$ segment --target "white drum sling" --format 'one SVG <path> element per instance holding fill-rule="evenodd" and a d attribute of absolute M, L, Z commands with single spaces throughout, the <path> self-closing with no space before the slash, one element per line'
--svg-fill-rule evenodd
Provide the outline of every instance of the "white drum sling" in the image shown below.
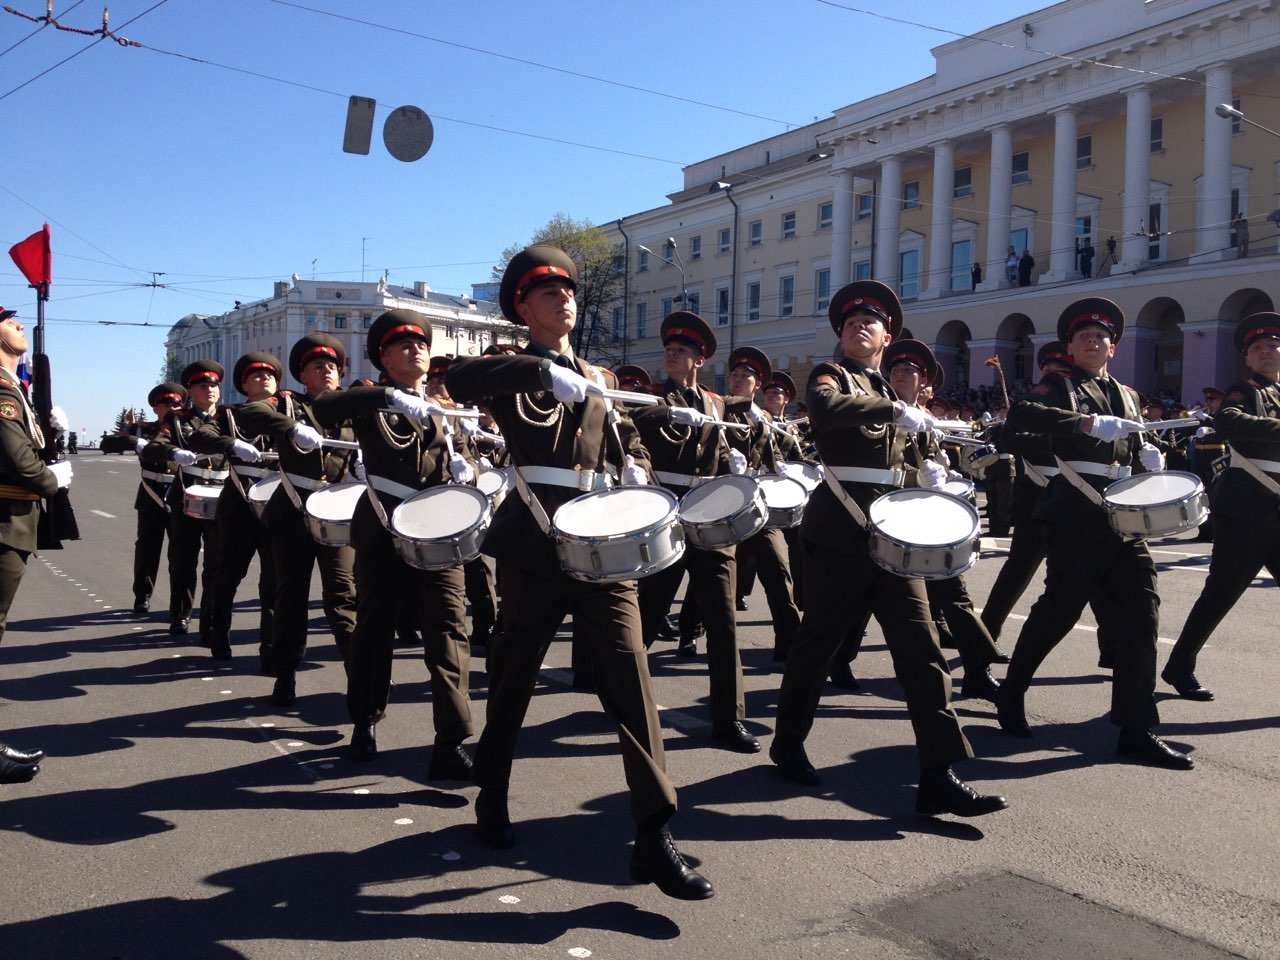
<path fill-rule="evenodd" d="M 1107 486 L 1103 494 L 1103 500 L 1111 527 L 1124 537 L 1151 538 L 1172 536 L 1196 528 L 1205 521 L 1209 513 L 1208 497 L 1199 476 L 1178 471 L 1139 474 L 1118 480 Z"/>
<path fill-rule="evenodd" d="M 577 497 L 558 508 L 552 520 L 558 557 L 565 572 L 576 579 L 588 582 L 615 582 L 640 578 L 656 573 L 676 563 L 686 551 L 677 498 L 665 489 L 654 486 L 623 486 Z"/>
<path fill-rule="evenodd" d="M 478 557 L 492 516 L 489 498 L 473 486 L 458 484 L 448 484 L 430 488 L 412 496 L 400 503 L 391 514 L 389 522 L 392 539 L 397 551 L 407 564 L 419 570 L 439 570 L 464 564 Z"/>
<path fill-rule="evenodd" d="M 978 559 L 980 550 L 980 519 L 977 510 L 963 498 L 928 489 L 912 488 L 893 491 L 873 500 L 867 513 L 870 556 L 879 567 L 902 576 L 929 579 L 948 579 L 962 574 L 971 568 Z"/>
<path fill-rule="evenodd" d="M 247 492 L 247 499 L 254 513 L 261 521 L 264 517 L 268 503 L 278 488 L 281 481 L 279 474 L 262 478 L 253 484 Z"/>
<path fill-rule="evenodd" d="M 714 478 L 692 489 L 681 498 L 679 513 L 687 541 L 693 546 L 703 549 L 719 549 L 743 542 L 763 529 L 769 518 L 769 511 L 757 481 L 751 477 L 736 475 L 726 475 Z"/>
<path fill-rule="evenodd" d="M 304 510 L 305 523 L 313 539 L 323 545 L 336 547 L 347 546 L 351 541 L 351 521 L 358 503 L 365 490 L 364 484 L 352 481 L 337 484 L 317 490 L 308 496 Z"/>
<path fill-rule="evenodd" d="M 221 485 L 190 484 L 184 487 L 183 496 L 183 506 L 184 512 L 187 516 L 197 520 L 207 520 L 211 521 L 215 519 L 217 503 L 223 489 Z"/>

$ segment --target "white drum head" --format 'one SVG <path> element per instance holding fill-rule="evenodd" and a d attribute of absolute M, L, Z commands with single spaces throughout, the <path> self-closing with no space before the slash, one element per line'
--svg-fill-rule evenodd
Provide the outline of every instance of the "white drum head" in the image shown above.
<path fill-rule="evenodd" d="M 780 464 L 780 468 L 783 475 L 799 482 L 811 492 L 823 482 L 822 468 L 818 465 L 797 461 L 786 461 Z"/>
<path fill-rule="evenodd" d="M 1118 481 L 1108 486 L 1105 492 L 1105 500 L 1120 506 L 1145 506 L 1180 501 L 1193 495 L 1202 489 L 1201 481 L 1194 475 L 1177 471 L 1135 475 Z"/>
<path fill-rule="evenodd" d="M 421 540 L 433 540 L 452 537 L 477 525 L 488 506 L 488 499 L 473 487 L 462 485 L 446 485 L 433 488 L 418 494 L 400 504 L 391 515 L 392 529 L 410 539 Z"/>
<path fill-rule="evenodd" d="M 317 519 L 331 521 L 342 521 L 349 520 L 353 517 L 358 501 L 366 493 L 364 484 L 356 482 L 347 482 L 317 491 L 307 498 L 306 511 Z"/>
<path fill-rule="evenodd" d="M 669 515 L 675 503 L 672 496 L 660 488 L 644 486 L 618 488 L 584 495 L 564 504 L 556 511 L 553 522 L 555 528 L 567 536 L 583 538 L 595 538 L 621 535 L 651 528 Z"/>
<path fill-rule="evenodd" d="M 278 476 L 272 476 L 260 480 L 253 484 L 248 493 L 249 500 L 259 503 L 265 503 L 272 498 L 282 479 Z"/>
<path fill-rule="evenodd" d="M 504 470 L 493 469 L 481 471 L 477 479 L 477 488 L 487 496 L 492 497 L 508 489 L 510 485 L 510 481 Z"/>
<path fill-rule="evenodd" d="M 973 538 L 977 528 L 976 513 L 969 504 L 947 495 L 921 489 L 895 491 L 879 498 L 871 504 L 868 514 L 870 521 L 880 530 L 896 540 L 919 546 L 942 546 L 962 542 Z"/>
<path fill-rule="evenodd" d="M 790 509 L 803 505 L 807 498 L 807 492 L 804 486 L 797 481 L 786 477 L 773 476 L 759 478 L 758 482 L 767 506 L 771 509 Z"/>
<path fill-rule="evenodd" d="M 194 484 L 185 486 L 185 493 L 190 496 L 202 499 L 210 499 L 214 500 L 218 499 L 222 491 L 222 486 L 198 484 Z"/>
<path fill-rule="evenodd" d="M 706 523 L 719 521 L 736 515 L 753 501 L 758 484 L 753 478 L 731 475 L 716 478 L 696 487 L 685 494 L 680 503 L 680 516 L 682 521 L 694 523 Z"/>
<path fill-rule="evenodd" d="M 974 492 L 974 488 L 973 484 L 965 480 L 950 480 L 943 484 L 940 489 L 944 492 L 963 498 L 966 498 Z"/>

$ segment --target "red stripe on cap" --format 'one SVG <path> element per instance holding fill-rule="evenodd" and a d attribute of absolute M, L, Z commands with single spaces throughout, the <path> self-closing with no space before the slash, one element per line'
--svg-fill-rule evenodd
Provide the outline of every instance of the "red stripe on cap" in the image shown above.
<path fill-rule="evenodd" d="M 419 325 L 406 323 L 391 328 L 384 333 L 380 340 L 380 344 L 385 343 L 393 336 L 404 333 L 415 334 L 426 340 L 427 338 L 424 328 Z"/>
<path fill-rule="evenodd" d="M 1246 345 L 1254 340 L 1264 336 L 1280 336 L 1280 327 L 1274 326 L 1267 326 L 1250 328 L 1245 336 Z"/>
<path fill-rule="evenodd" d="M 570 274 L 566 269 L 549 264 L 535 267 L 522 275 L 515 287 L 514 299 L 518 302 L 522 300 L 532 282 L 543 277 L 558 277 L 568 279 Z"/>
<path fill-rule="evenodd" d="M 1053 361 L 1069 361 L 1070 355 L 1064 352 L 1053 351 L 1044 353 L 1041 358 L 1041 365 Z"/>
<path fill-rule="evenodd" d="M 222 378 L 214 371 L 203 371 L 194 375 L 190 381 L 192 385 L 205 382 L 209 382 L 215 384 L 220 384 Z"/>
<path fill-rule="evenodd" d="M 265 361 L 255 361 L 247 365 L 242 372 L 242 377 L 257 369 L 265 369 L 273 373 L 277 372 L 275 366 Z"/>
<path fill-rule="evenodd" d="M 173 403 L 180 404 L 184 401 L 180 394 L 172 393 L 166 393 L 157 396 L 153 402 L 154 405 L 158 405 L 163 402 L 167 401 Z"/>
<path fill-rule="evenodd" d="M 846 317 L 857 308 L 870 309 L 887 321 L 889 317 L 889 311 L 884 303 L 875 298 L 864 296 L 852 298 L 843 308 L 842 317 Z"/>
<path fill-rule="evenodd" d="M 1099 324 L 1114 333 L 1114 326 L 1110 317 L 1102 313 L 1093 312 L 1078 315 L 1070 320 L 1068 324 L 1068 337 L 1074 334 L 1075 330 L 1086 324 Z"/>
<path fill-rule="evenodd" d="M 325 346 L 316 346 L 305 352 L 301 359 L 300 366 L 305 366 L 318 356 L 330 359 L 336 362 L 338 358 L 336 350 L 331 347 Z"/>
<path fill-rule="evenodd" d="M 751 370 L 756 379 L 760 380 L 764 380 L 764 371 L 756 359 L 747 357 L 738 357 L 734 364 L 733 367 L 746 366 Z"/>
<path fill-rule="evenodd" d="M 690 339 L 699 345 L 705 352 L 706 342 L 700 333 L 692 328 L 672 326 L 667 329 L 664 340 L 679 337 Z"/>
<path fill-rule="evenodd" d="M 917 367 L 923 373 L 927 373 L 931 365 L 927 357 L 918 352 L 912 351 L 904 351 L 894 357 L 891 366 L 896 365 L 901 362 L 908 362 Z"/>

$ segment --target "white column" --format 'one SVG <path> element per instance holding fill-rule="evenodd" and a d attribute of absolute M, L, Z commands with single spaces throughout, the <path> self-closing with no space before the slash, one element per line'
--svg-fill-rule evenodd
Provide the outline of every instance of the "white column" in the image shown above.
<path fill-rule="evenodd" d="M 1203 69 L 1205 80 L 1204 121 L 1204 156 L 1197 215 L 1196 252 L 1198 260 L 1219 260 L 1235 252 L 1223 250 L 1229 245 L 1230 194 L 1231 186 L 1231 119 L 1217 117 L 1215 110 L 1218 104 L 1232 104 L 1232 80 L 1230 67 L 1224 64 L 1214 64 Z"/>
<path fill-rule="evenodd" d="M 1005 270 L 1011 219 L 1012 157 L 1012 136 L 1010 126 L 1001 124 L 991 129 L 989 196 L 985 261 L 983 265 L 984 279 L 979 286 L 979 290 L 998 290 L 1009 286 Z"/>
<path fill-rule="evenodd" d="M 1116 270 L 1123 272 L 1135 270 L 1147 262 L 1148 241 L 1143 232 L 1149 228 L 1146 222 L 1149 215 L 1151 119 L 1151 102 L 1149 89 L 1144 85 L 1128 91 L 1126 105 L 1125 164 L 1121 255 Z"/>
<path fill-rule="evenodd" d="M 884 159 L 881 163 L 881 172 L 878 195 L 876 201 L 877 228 L 875 261 L 873 267 L 873 276 L 897 290 L 899 282 L 899 243 L 902 188 L 902 160 L 897 156 Z"/>
<path fill-rule="evenodd" d="M 1054 159 L 1052 194 L 1052 213 L 1049 272 L 1041 275 L 1041 282 L 1055 282 L 1076 278 L 1074 250 L 1076 194 L 1076 150 L 1077 132 L 1075 107 L 1067 106 L 1053 111 L 1055 122 Z"/>
<path fill-rule="evenodd" d="M 949 292 L 951 267 L 952 230 L 953 215 L 952 206 L 954 187 L 954 152 L 952 142 L 944 141 L 934 145 L 932 199 L 932 206 L 927 283 L 921 295 L 922 298 L 938 298 Z"/>
<path fill-rule="evenodd" d="M 850 281 L 854 203 L 854 176 L 852 170 L 833 171 L 833 198 L 830 279 L 830 292 L 832 296 Z"/>

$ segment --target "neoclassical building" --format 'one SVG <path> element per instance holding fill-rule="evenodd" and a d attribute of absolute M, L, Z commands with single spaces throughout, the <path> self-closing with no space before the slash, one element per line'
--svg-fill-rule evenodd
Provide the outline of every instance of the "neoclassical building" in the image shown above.
<path fill-rule="evenodd" d="M 1140 389 L 1197 398 L 1205 384 L 1225 385 L 1239 370 L 1231 334 L 1239 317 L 1280 304 L 1280 228 L 1270 217 L 1280 206 L 1280 139 L 1249 122 L 1280 130 L 1280 8 L 1259 0 L 1068 0 L 934 49 L 934 75 L 846 106 L 814 124 L 687 166 L 683 186 L 660 207 L 626 216 L 609 226 L 627 269 L 624 297 L 613 310 L 613 332 L 632 362 L 660 369 L 660 318 L 683 299 L 715 324 L 722 346 L 710 373 L 722 386 L 724 358 L 733 344 L 753 343 L 803 384 L 814 361 L 830 356 L 835 342 L 824 313 L 832 292 L 853 278 L 875 277 L 895 286 L 905 301 L 907 329 L 938 351 L 952 384 L 991 384 L 986 358 L 999 354 L 1011 376 L 1032 380 L 1034 348 L 1054 336 L 1056 317 L 1073 299 L 1094 294 L 1117 300 L 1129 320 L 1112 372 Z M 1011 253 L 1032 256 L 1022 279 L 1007 270 Z M 1220 116 L 1220 104 L 1244 114 Z"/>

